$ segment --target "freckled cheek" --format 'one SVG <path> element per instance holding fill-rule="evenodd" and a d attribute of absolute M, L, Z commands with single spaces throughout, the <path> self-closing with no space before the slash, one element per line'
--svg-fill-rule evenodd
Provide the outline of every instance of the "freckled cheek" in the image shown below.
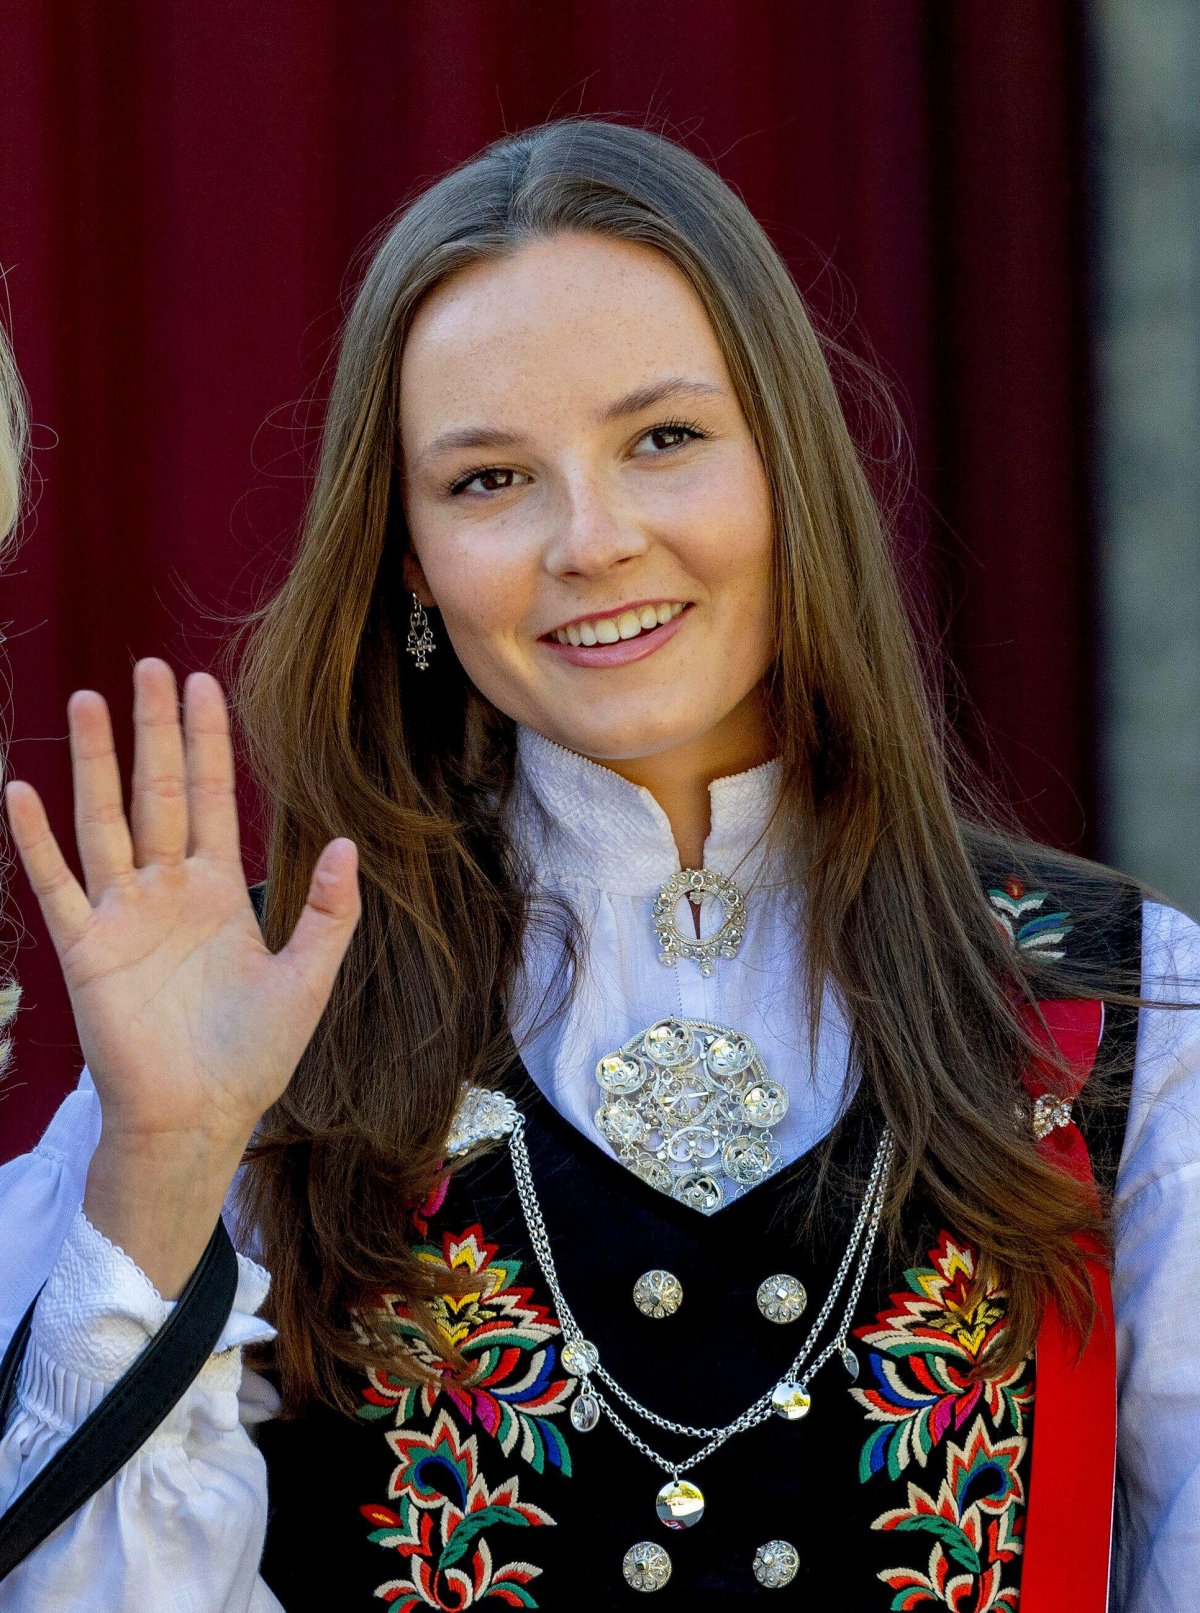
<path fill-rule="evenodd" d="M 451 546 L 426 562 L 426 576 L 451 637 L 460 643 L 463 660 L 501 662 L 510 658 L 519 640 L 529 637 L 524 624 L 532 618 L 533 592 L 537 569 L 495 544 Z"/>

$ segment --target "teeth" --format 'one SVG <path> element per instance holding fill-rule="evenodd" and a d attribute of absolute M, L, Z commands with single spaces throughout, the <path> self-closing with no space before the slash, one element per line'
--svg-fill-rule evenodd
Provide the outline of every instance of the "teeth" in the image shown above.
<path fill-rule="evenodd" d="M 610 644 L 633 638 L 673 619 L 685 609 L 683 602 L 664 602 L 625 611 L 613 618 L 600 618 L 554 630 L 554 638 L 561 644 L 592 646 L 598 644 Z"/>

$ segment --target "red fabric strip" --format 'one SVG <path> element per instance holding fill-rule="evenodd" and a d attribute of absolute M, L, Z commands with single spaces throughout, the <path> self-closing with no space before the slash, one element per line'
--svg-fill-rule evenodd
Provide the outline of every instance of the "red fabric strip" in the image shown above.
<path fill-rule="evenodd" d="M 1020 1596 L 1021 1613 L 1105 1613 L 1108 1603 L 1117 1429 L 1115 1334 L 1110 1273 L 1098 1256 L 1089 1261 L 1097 1305 L 1097 1319 L 1083 1351 L 1056 1306 L 1049 1309 L 1041 1327 L 1036 1348 L 1036 1378 L 1030 1484 Z M 1068 1078 L 1052 1062 L 1035 1060 L 1024 1075 L 1031 1098 L 1050 1092 L 1066 1098 L 1078 1095 L 1092 1071 L 1103 1027 L 1103 1004 L 1063 999 L 1040 1004 L 1054 1044 L 1072 1066 Z M 1076 1124 L 1056 1128 L 1038 1144 L 1040 1154 L 1080 1179 L 1095 1182 L 1086 1145 Z M 1028 1010 L 1023 1011 L 1028 1028 L 1045 1044 L 1047 1036 Z"/>

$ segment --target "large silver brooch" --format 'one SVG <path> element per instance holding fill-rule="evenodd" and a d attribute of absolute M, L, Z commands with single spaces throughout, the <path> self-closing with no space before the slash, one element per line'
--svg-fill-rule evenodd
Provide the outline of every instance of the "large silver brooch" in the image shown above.
<path fill-rule="evenodd" d="M 595 1076 L 604 1098 L 594 1118 L 624 1164 L 649 1185 L 708 1215 L 776 1171 L 781 1155 L 772 1131 L 788 1110 L 788 1095 L 782 1086 L 769 1078 L 749 1037 L 711 1022 L 671 1017 L 657 1022 L 599 1061 Z"/>

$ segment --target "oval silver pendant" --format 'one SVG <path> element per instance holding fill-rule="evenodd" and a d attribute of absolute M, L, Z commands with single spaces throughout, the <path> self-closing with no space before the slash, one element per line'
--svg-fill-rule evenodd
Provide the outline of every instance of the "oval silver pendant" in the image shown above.
<path fill-rule="evenodd" d="M 656 1509 L 659 1519 L 671 1530 L 681 1530 L 692 1527 L 702 1517 L 705 1506 L 704 1496 L 697 1485 L 685 1479 L 671 1479 L 658 1491 Z"/>
<path fill-rule="evenodd" d="M 665 1586 L 670 1577 L 672 1568 L 670 1557 L 664 1548 L 656 1542 L 640 1542 L 629 1549 L 624 1556 L 622 1567 L 625 1580 L 633 1589 L 646 1592 L 655 1591 Z"/>
<path fill-rule="evenodd" d="M 756 1549 L 752 1567 L 755 1579 L 766 1588 L 779 1588 L 787 1585 L 794 1579 L 800 1564 L 799 1553 L 789 1541 L 773 1540 Z"/>
<path fill-rule="evenodd" d="M 840 1351 L 840 1357 L 843 1365 L 851 1381 L 856 1381 L 859 1375 L 859 1363 L 854 1351 L 847 1345 L 842 1345 Z"/>
<path fill-rule="evenodd" d="M 576 1430 L 583 1433 L 593 1430 L 599 1422 L 600 1412 L 599 1402 L 592 1393 L 585 1391 L 578 1394 L 571 1403 L 569 1415 L 571 1423 Z"/>
<path fill-rule="evenodd" d="M 772 1394 L 772 1407 L 776 1414 L 791 1422 L 805 1417 L 811 1408 L 811 1398 L 804 1386 L 784 1380 L 778 1384 Z"/>
<path fill-rule="evenodd" d="M 774 1323 L 783 1324 L 795 1321 L 803 1312 L 808 1301 L 805 1287 L 795 1277 L 788 1274 L 779 1273 L 765 1279 L 759 1286 L 756 1297 L 758 1308 L 763 1316 Z"/>

